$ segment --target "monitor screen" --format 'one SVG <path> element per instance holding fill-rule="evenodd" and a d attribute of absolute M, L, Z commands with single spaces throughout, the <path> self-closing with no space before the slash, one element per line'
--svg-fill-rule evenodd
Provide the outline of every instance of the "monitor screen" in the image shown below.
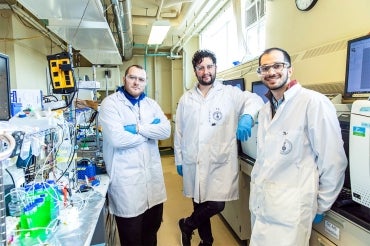
<path fill-rule="evenodd" d="M 348 41 L 347 51 L 346 70 L 344 98 L 368 98 L 370 95 L 370 35 L 365 36 L 354 39 Z"/>
<path fill-rule="evenodd" d="M 244 78 L 238 78 L 236 79 L 224 80 L 223 83 L 225 85 L 230 85 L 235 86 L 242 90 L 243 91 L 245 91 L 245 87 Z"/>
<path fill-rule="evenodd" d="M 10 80 L 9 75 L 10 77 L 9 66 L 9 58 L 7 55 L 3 54 L 0 53 L 0 120 L 8 120 L 10 117 Z"/>
<path fill-rule="evenodd" d="M 268 99 L 265 95 L 268 91 L 268 88 L 264 85 L 262 81 L 255 81 L 251 83 L 251 92 L 255 93 L 261 97 L 265 103 L 269 100 Z"/>

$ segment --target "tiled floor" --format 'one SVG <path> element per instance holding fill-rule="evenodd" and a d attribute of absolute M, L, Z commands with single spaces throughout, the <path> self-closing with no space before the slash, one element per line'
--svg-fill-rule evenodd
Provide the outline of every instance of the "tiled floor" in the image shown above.
<path fill-rule="evenodd" d="M 185 198 L 182 194 L 182 178 L 177 174 L 173 156 L 162 157 L 163 170 L 166 184 L 167 196 L 167 200 L 164 205 L 164 216 L 162 224 L 158 234 L 158 246 L 176 246 L 180 245 L 180 232 L 178 226 L 178 221 L 180 218 L 189 216 L 192 211 L 192 202 L 190 198 Z M 238 239 L 225 222 L 221 215 L 217 215 L 211 218 L 213 237 L 214 235 L 214 246 L 234 246 L 245 245 L 245 241 L 244 243 Z M 192 241 L 192 245 L 198 245 L 200 240 L 197 231 L 195 231 Z"/>

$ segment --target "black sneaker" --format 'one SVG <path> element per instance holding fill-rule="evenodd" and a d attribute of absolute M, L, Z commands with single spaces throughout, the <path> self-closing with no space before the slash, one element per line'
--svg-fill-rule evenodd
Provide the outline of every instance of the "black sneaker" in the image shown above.
<path fill-rule="evenodd" d="M 179 226 L 181 233 L 181 245 L 184 246 L 191 246 L 192 231 L 190 233 L 186 231 L 185 219 L 183 218 L 179 220 Z"/>
<path fill-rule="evenodd" d="M 198 246 L 212 246 L 212 243 L 209 243 L 201 241 Z"/>

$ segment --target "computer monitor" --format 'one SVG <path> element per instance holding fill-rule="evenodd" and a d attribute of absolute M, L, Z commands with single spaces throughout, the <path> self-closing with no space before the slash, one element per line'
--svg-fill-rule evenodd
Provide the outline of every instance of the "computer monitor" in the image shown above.
<path fill-rule="evenodd" d="M 370 53 L 370 35 L 366 35 L 358 38 L 353 39 L 348 41 L 347 50 L 346 69 L 345 84 L 344 93 L 343 97 L 348 99 L 353 98 L 357 99 L 370 97 Z"/>
<path fill-rule="evenodd" d="M 9 62 L 9 58 L 7 55 L 3 54 L 0 53 L 0 120 L 7 120 L 9 119 L 11 114 L 10 109 L 10 77 Z"/>
<path fill-rule="evenodd" d="M 243 91 L 245 91 L 245 87 L 244 78 L 235 78 L 237 79 L 224 80 L 223 83 L 225 85 L 230 85 L 235 86 L 242 90 Z"/>
<path fill-rule="evenodd" d="M 268 99 L 265 95 L 268 91 L 268 88 L 264 85 L 262 81 L 255 81 L 251 83 L 251 92 L 255 93 L 261 97 L 265 103 L 269 100 Z"/>

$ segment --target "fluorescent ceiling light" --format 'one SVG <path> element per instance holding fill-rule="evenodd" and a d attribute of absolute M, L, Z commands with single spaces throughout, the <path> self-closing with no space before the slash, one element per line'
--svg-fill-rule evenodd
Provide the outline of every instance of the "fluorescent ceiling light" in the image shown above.
<path fill-rule="evenodd" d="M 158 20 L 153 23 L 148 42 L 149 45 L 157 45 L 162 44 L 162 43 L 166 36 L 170 28 L 170 23 L 167 21 L 162 20 Z"/>

